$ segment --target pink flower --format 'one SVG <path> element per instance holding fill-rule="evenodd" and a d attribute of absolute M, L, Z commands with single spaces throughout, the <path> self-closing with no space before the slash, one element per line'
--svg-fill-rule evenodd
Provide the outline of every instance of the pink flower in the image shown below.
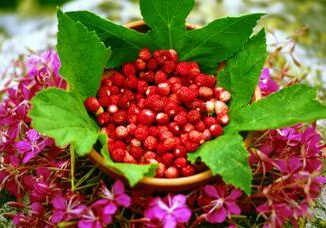
<path fill-rule="evenodd" d="M 225 221 L 227 217 L 231 217 L 232 214 L 237 215 L 241 214 L 241 208 L 236 204 L 236 200 L 243 194 L 240 190 L 234 189 L 228 195 L 228 190 L 226 185 L 206 185 L 203 189 L 202 195 L 199 199 L 199 203 L 204 209 L 207 212 L 206 217 L 207 221 L 211 223 L 221 223 Z"/>
<path fill-rule="evenodd" d="M 262 215 L 267 221 L 264 225 L 264 228 L 275 228 L 282 227 L 282 226 L 288 219 L 288 218 L 292 216 L 292 211 L 289 206 L 285 203 L 281 203 L 277 204 L 269 203 L 266 202 L 256 208 L 256 211 Z"/>
<path fill-rule="evenodd" d="M 262 71 L 261 76 L 260 74 L 259 86 L 261 90 L 263 95 L 266 96 L 278 90 L 279 88 L 275 81 L 270 78 L 269 68 L 264 68 Z"/>
<path fill-rule="evenodd" d="M 54 143 L 53 142 L 53 141 L 48 138 L 45 138 L 40 135 L 36 130 L 32 129 L 31 129 L 26 132 L 26 138 L 16 143 L 16 147 L 19 152 L 24 155 L 23 162 L 24 163 L 26 163 L 36 156 L 36 155 L 44 150 L 44 148 Z"/>
<path fill-rule="evenodd" d="M 51 223 L 52 221 L 55 225 L 62 221 L 68 221 L 72 219 L 80 218 L 82 214 L 83 214 L 87 211 L 87 207 L 81 203 L 82 198 L 80 195 L 72 193 L 73 192 L 69 192 L 64 196 L 60 193 L 57 194 L 52 198 L 52 202 L 54 210 L 51 219 Z"/>
<path fill-rule="evenodd" d="M 124 186 L 123 186 L 122 182 L 118 180 L 113 185 L 111 191 L 109 191 L 103 182 L 101 183 L 100 192 L 99 196 L 102 198 L 94 202 L 91 206 L 89 210 L 83 215 L 81 220 L 79 221 L 78 226 L 83 228 L 90 227 L 104 227 L 112 222 L 112 216 L 118 211 L 118 206 L 122 206 L 126 208 L 130 206 L 131 200 L 129 196 L 125 192 Z"/>
<path fill-rule="evenodd" d="M 169 195 L 162 199 L 159 197 L 154 198 L 149 204 L 147 208 L 144 213 L 144 216 L 149 219 L 150 219 L 150 223 L 146 224 L 149 227 L 158 227 L 159 223 L 163 228 L 170 228 L 177 227 L 177 225 L 182 224 L 188 222 L 191 216 L 191 211 L 186 204 L 186 198 L 184 195 L 180 194 L 173 196 Z"/>

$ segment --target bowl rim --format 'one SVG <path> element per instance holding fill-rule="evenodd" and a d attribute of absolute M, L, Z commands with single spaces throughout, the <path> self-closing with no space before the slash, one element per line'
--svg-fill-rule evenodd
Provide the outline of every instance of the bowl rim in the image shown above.
<path fill-rule="evenodd" d="M 186 186 L 194 185 L 202 183 L 207 182 L 215 178 L 211 170 L 207 170 L 200 173 L 188 177 L 168 178 L 145 177 L 139 181 L 137 185 L 155 187 L 159 188 L 163 187 L 164 189 L 175 188 L 186 189 Z M 127 183 L 126 178 L 118 171 L 106 165 L 104 158 L 100 154 L 100 153 L 93 148 L 88 156 L 103 172 L 111 176 L 116 179 L 118 178 L 122 180 Z M 136 20 L 125 24 L 125 27 L 136 30 L 142 30 L 146 25 L 143 20 Z M 246 148 L 248 148 L 256 136 L 256 132 L 249 132 L 244 141 Z M 258 86 L 255 89 L 251 103 L 261 99 L 261 92 Z M 186 26 L 189 30 L 195 29 L 201 27 L 196 25 L 187 23 Z"/>

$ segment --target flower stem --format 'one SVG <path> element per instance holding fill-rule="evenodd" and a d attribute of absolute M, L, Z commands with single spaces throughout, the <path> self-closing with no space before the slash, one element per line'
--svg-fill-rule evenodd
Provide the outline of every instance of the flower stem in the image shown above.
<path fill-rule="evenodd" d="M 74 178 L 75 174 L 75 155 L 74 148 L 73 144 L 70 144 L 70 151 L 71 167 L 71 190 L 74 191 L 75 191 L 75 178 L 74 180 L 75 176 Z"/>

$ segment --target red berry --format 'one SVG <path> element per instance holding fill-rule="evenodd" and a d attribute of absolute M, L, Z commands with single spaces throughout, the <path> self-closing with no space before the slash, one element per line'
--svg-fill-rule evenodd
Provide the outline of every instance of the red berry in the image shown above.
<path fill-rule="evenodd" d="M 149 136 L 157 137 L 158 133 L 157 127 L 155 126 L 151 126 L 150 128 L 149 126 L 148 133 Z"/>
<path fill-rule="evenodd" d="M 157 140 L 156 138 L 152 136 L 149 136 L 145 139 L 144 144 L 145 149 L 150 150 L 155 150 L 157 148 L 158 142 L 157 144 Z"/>
<path fill-rule="evenodd" d="M 179 91 L 177 92 L 178 98 L 181 102 L 187 102 L 185 103 L 191 102 L 196 98 L 196 94 L 190 89 L 187 87 L 181 87 Z"/>
<path fill-rule="evenodd" d="M 188 133 L 196 128 L 192 125 L 193 124 L 188 123 L 183 127 L 183 131 L 185 132 L 189 132 Z"/>
<path fill-rule="evenodd" d="M 156 177 L 157 177 L 161 178 L 165 176 L 166 167 L 163 163 L 159 163 L 158 166 L 158 168 L 156 170 Z"/>
<path fill-rule="evenodd" d="M 220 124 L 224 126 L 228 124 L 229 122 L 229 117 L 227 113 L 223 113 L 223 112 L 217 115 L 217 119 L 219 123 Z"/>
<path fill-rule="evenodd" d="M 220 92 L 219 96 L 219 100 L 220 100 L 225 103 L 229 101 L 231 97 L 231 95 L 228 91 L 224 90 L 221 92 Z"/>
<path fill-rule="evenodd" d="M 140 58 L 136 60 L 135 63 L 136 70 L 141 71 L 145 69 L 146 67 L 146 63 L 142 58 L 141 60 Z"/>
<path fill-rule="evenodd" d="M 187 115 L 188 119 L 188 122 L 192 124 L 196 124 L 197 122 L 201 120 L 201 115 L 199 111 L 197 110 L 193 110 L 189 111 Z"/>
<path fill-rule="evenodd" d="M 136 75 L 136 68 L 133 63 L 125 63 L 124 65 L 123 63 L 122 70 L 123 74 L 127 76 L 134 75 Z"/>
<path fill-rule="evenodd" d="M 164 140 L 163 144 L 167 150 L 173 150 L 177 144 L 177 143 L 174 137 L 172 138 L 168 138 Z"/>
<path fill-rule="evenodd" d="M 190 62 L 180 62 L 176 64 L 176 68 L 175 70 L 177 74 L 181 76 L 185 76 L 187 75 L 189 70 L 190 70 L 191 66 L 189 63 Z"/>
<path fill-rule="evenodd" d="M 195 62 L 189 62 L 189 70 L 188 75 L 190 79 L 194 79 L 199 73 L 200 75 L 200 70 L 198 64 Z"/>
<path fill-rule="evenodd" d="M 176 167 L 172 166 L 168 167 L 165 171 L 165 176 L 168 178 L 175 178 L 179 177 L 179 171 Z"/>
<path fill-rule="evenodd" d="M 224 112 L 228 110 L 228 107 L 224 102 L 216 100 L 214 103 L 215 113 L 218 114 Z"/>
<path fill-rule="evenodd" d="M 128 136 L 128 129 L 124 126 L 118 126 L 116 129 L 116 134 L 118 138 L 122 139 Z"/>
<path fill-rule="evenodd" d="M 170 93 L 170 87 L 168 83 L 162 83 L 158 84 L 158 94 L 162 96 L 168 96 Z"/>
<path fill-rule="evenodd" d="M 107 97 L 111 95 L 113 95 L 110 90 L 109 87 L 110 86 L 101 86 L 98 91 L 97 94 L 98 97 Z M 116 94 L 119 92 L 119 88 L 118 91 Z"/>
<path fill-rule="evenodd" d="M 195 151 L 199 146 L 199 143 L 187 142 L 185 145 L 188 151 L 191 152 Z"/>
<path fill-rule="evenodd" d="M 148 87 L 148 83 L 147 82 L 143 80 L 139 80 L 137 86 L 137 93 L 142 94 L 144 94 L 146 91 Z"/>
<path fill-rule="evenodd" d="M 162 160 L 162 163 L 168 166 L 171 164 L 172 164 L 174 157 L 175 156 L 171 153 L 165 153 L 161 156 Z"/>
<path fill-rule="evenodd" d="M 173 49 L 169 49 L 168 51 L 168 55 L 167 56 L 169 60 L 176 62 L 178 59 L 178 53 Z"/>
<path fill-rule="evenodd" d="M 139 58 L 145 61 L 149 60 L 151 57 L 151 53 L 149 49 L 148 48 L 144 48 L 140 50 L 139 53 Z"/>
<path fill-rule="evenodd" d="M 155 115 L 152 111 L 148 109 L 145 109 L 141 111 L 140 112 L 137 117 L 137 122 L 140 124 L 147 125 L 151 125 L 155 120 Z"/>
<path fill-rule="evenodd" d="M 163 141 L 167 139 L 172 138 L 173 136 L 172 132 L 168 131 L 170 130 L 164 131 L 158 130 L 158 136 L 161 141 Z"/>
<path fill-rule="evenodd" d="M 210 126 L 209 129 L 213 137 L 216 137 L 222 134 L 223 133 L 223 129 L 220 125 L 216 124 L 214 124 Z"/>
<path fill-rule="evenodd" d="M 153 163 L 157 162 L 156 159 L 157 156 L 155 155 L 157 154 L 151 151 L 146 151 L 148 152 L 145 152 L 141 158 L 141 161 L 144 163 Z"/>
<path fill-rule="evenodd" d="M 177 123 L 175 122 L 170 122 L 168 126 L 169 130 L 175 135 L 177 135 L 181 134 L 181 129 Z"/>
<path fill-rule="evenodd" d="M 209 129 L 205 129 L 203 132 L 203 136 L 204 136 L 206 141 L 210 140 L 212 137 L 211 131 Z"/>
<path fill-rule="evenodd" d="M 87 98 L 84 102 L 84 105 L 87 110 L 87 111 L 92 112 L 96 112 L 101 107 L 99 102 L 98 102 L 97 98 L 93 97 L 91 97 Z"/>
<path fill-rule="evenodd" d="M 203 74 L 198 74 L 195 79 L 195 83 L 199 86 L 203 86 L 212 88 L 213 87 L 216 85 L 216 80 L 214 76 L 211 76 Z"/>
<path fill-rule="evenodd" d="M 147 82 L 152 83 L 155 81 L 155 75 L 153 71 L 149 71 L 144 73 L 143 74 L 142 78 L 146 80 Z"/>
<path fill-rule="evenodd" d="M 138 79 L 137 77 L 133 75 L 129 75 L 126 80 L 125 86 L 129 89 L 136 89 L 138 85 Z"/>
<path fill-rule="evenodd" d="M 167 80 L 167 74 L 160 70 L 156 72 L 155 77 L 155 82 L 156 84 L 165 83 Z"/>
<path fill-rule="evenodd" d="M 144 150 L 140 147 L 131 146 L 130 149 L 129 153 L 136 159 L 140 159 L 143 155 L 144 154 Z"/>
<path fill-rule="evenodd" d="M 204 122 L 207 128 L 211 126 L 212 125 L 217 123 L 215 118 L 211 116 L 206 117 L 204 118 Z"/>
<path fill-rule="evenodd" d="M 182 85 L 181 83 L 174 83 L 176 84 L 172 84 L 170 87 L 173 94 L 175 94 L 181 89 Z"/>
<path fill-rule="evenodd" d="M 173 61 L 167 61 L 163 64 L 162 68 L 163 72 L 166 72 L 164 73 L 169 74 L 173 72 L 175 68 L 175 62 Z"/>
<path fill-rule="evenodd" d="M 132 139 L 130 143 L 132 145 L 130 146 L 139 147 L 141 146 L 141 141 L 135 138 L 133 139 Z"/>
<path fill-rule="evenodd" d="M 112 103 L 110 97 L 108 96 L 101 96 L 103 97 L 99 97 L 98 101 L 103 108 L 106 108 Z"/>
<path fill-rule="evenodd" d="M 127 152 L 123 160 L 124 163 L 136 163 L 136 161 L 134 157 L 130 154 Z"/>
<path fill-rule="evenodd" d="M 146 66 L 148 70 L 152 71 L 156 70 L 158 65 L 155 59 L 156 58 L 152 58 L 150 59 L 149 59 Z"/>
<path fill-rule="evenodd" d="M 177 103 L 173 102 L 167 102 L 167 103 L 164 109 L 164 113 L 165 113 L 171 117 L 175 116 L 179 111 L 179 105 Z"/>
<path fill-rule="evenodd" d="M 157 114 L 156 117 L 156 122 L 160 125 L 164 125 L 168 124 L 170 120 L 168 115 L 164 113 L 161 112 Z"/>
<path fill-rule="evenodd" d="M 174 122 L 180 126 L 182 126 L 186 125 L 188 121 L 187 114 L 186 112 L 181 112 L 177 114 L 174 118 Z"/>
<path fill-rule="evenodd" d="M 127 153 L 125 149 L 117 148 L 114 149 L 109 151 L 111 157 L 113 161 L 118 162 L 122 162 L 126 154 Z"/>
<path fill-rule="evenodd" d="M 134 134 L 135 138 L 141 141 L 145 140 L 147 138 L 148 134 L 148 127 L 143 125 L 138 125 L 138 126 L 135 131 Z"/>
<path fill-rule="evenodd" d="M 185 146 L 181 145 L 177 145 L 174 150 L 173 152 L 174 156 L 178 158 L 181 157 L 185 157 L 187 153 L 187 150 Z"/>
<path fill-rule="evenodd" d="M 188 162 L 186 158 L 184 157 L 181 157 L 177 158 L 175 161 L 174 159 L 174 164 L 177 168 L 181 168 L 187 166 Z"/>
<path fill-rule="evenodd" d="M 113 84 L 119 87 L 122 87 L 124 85 L 125 81 L 125 77 L 120 73 L 116 71 L 114 71 L 111 76 L 110 78 Z"/>
<path fill-rule="evenodd" d="M 101 126 L 107 125 L 110 121 L 111 118 L 109 113 L 105 112 L 102 113 L 97 116 L 97 123 Z"/>
<path fill-rule="evenodd" d="M 199 90 L 199 96 L 206 100 L 208 100 L 213 97 L 213 90 L 211 88 L 207 87 L 200 87 Z"/>
<path fill-rule="evenodd" d="M 182 176 L 191 176 L 195 174 L 196 172 L 195 168 L 191 165 L 187 165 L 187 166 L 181 168 L 181 172 Z"/>
<path fill-rule="evenodd" d="M 145 94 L 148 96 L 157 95 L 158 93 L 158 88 L 155 86 L 149 86 L 146 91 Z"/>
<path fill-rule="evenodd" d="M 119 110 L 113 114 L 112 118 L 112 122 L 117 125 L 121 125 L 126 123 L 127 121 L 127 115 L 126 111 L 122 110 Z"/>
<path fill-rule="evenodd" d="M 198 143 L 202 144 L 204 141 L 204 137 L 202 133 L 195 130 L 193 130 L 189 132 L 189 137 L 190 141 L 194 143 Z"/>
<path fill-rule="evenodd" d="M 198 131 L 203 132 L 206 128 L 206 127 L 203 121 L 198 121 L 195 126 L 195 127 Z"/>

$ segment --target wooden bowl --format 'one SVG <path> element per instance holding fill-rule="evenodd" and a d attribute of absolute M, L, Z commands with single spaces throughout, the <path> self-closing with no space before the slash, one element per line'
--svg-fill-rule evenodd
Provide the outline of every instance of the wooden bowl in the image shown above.
<path fill-rule="evenodd" d="M 149 191 L 156 192 L 178 192 L 195 189 L 195 188 L 208 183 L 220 177 L 217 176 L 213 176 L 211 171 L 208 170 L 201 173 L 191 176 L 187 177 L 173 178 L 165 178 L 145 177 L 134 187 L 137 188 L 144 189 Z M 113 178 L 122 180 L 126 184 L 128 183 L 125 177 L 117 171 L 107 166 L 104 159 L 100 154 L 94 148 L 88 156 L 95 165 L 99 167 L 101 171 L 107 174 Z M 148 26 L 142 21 L 137 21 L 126 24 L 126 27 L 133 29 L 140 32 L 145 32 L 148 30 Z M 249 132 L 247 136 L 244 141 L 246 147 L 249 147 L 254 138 L 254 133 Z M 253 103 L 261 98 L 261 92 L 258 86 L 255 90 L 252 100 Z M 198 26 L 190 24 L 187 24 L 187 29 L 190 30 L 198 28 Z"/>

